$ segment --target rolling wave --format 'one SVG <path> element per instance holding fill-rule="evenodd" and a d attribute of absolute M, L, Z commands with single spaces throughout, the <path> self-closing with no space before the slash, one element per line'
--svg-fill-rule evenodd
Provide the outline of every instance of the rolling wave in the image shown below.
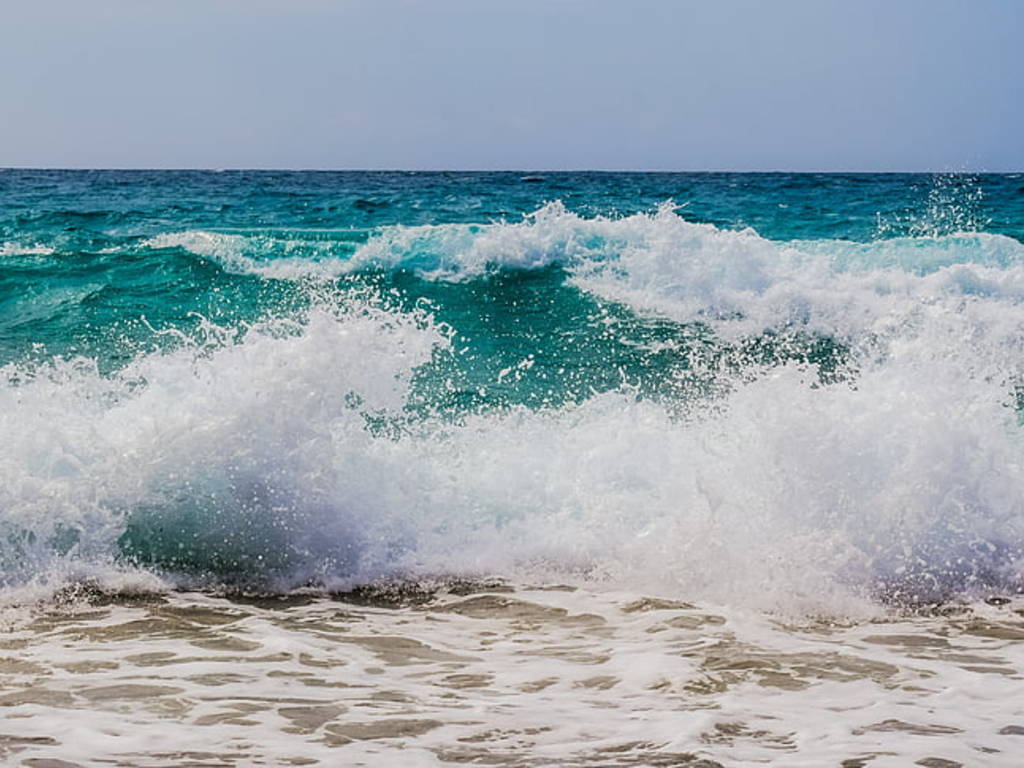
<path fill-rule="evenodd" d="M 88 355 L 6 365 L 0 377 L 0 572 L 7 587 L 140 567 L 175 583 L 283 590 L 310 585 L 332 588 L 378 579 L 462 575 L 585 578 L 785 611 L 852 612 L 881 598 L 912 603 L 1024 589 L 1024 467 L 1018 413 L 1024 333 L 1024 246 L 1011 238 L 978 232 L 876 241 L 769 241 L 752 230 L 725 230 L 686 221 L 667 204 L 654 214 L 586 219 L 553 202 L 517 223 L 378 228 L 371 233 L 216 233 L 196 230 L 147 238 L 134 245 L 138 252 L 186 251 L 234 272 L 301 283 L 309 305 L 241 324 L 154 325 L 149 333 L 175 342 L 157 349 L 134 349 L 132 359 L 112 373 Z M 546 406 L 467 408 L 455 413 L 423 405 L 422 391 L 458 389 L 452 366 L 479 364 L 450 303 L 466 316 L 497 299 L 479 286 L 512 273 L 548 275 L 594 301 L 587 305 L 513 303 L 515 312 L 571 316 L 569 345 L 587 327 L 607 335 L 613 353 L 593 364 L 620 371 L 618 385 L 598 387 L 576 378 L 581 396 L 545 399 Z M 487 374 L 494 386 L 566 388 L 569 374 L 542 360 L 550 334 L 536 333 L 517 359 Z M 461 290 L 411 306 L 382 299 L 368 283 L 353 292 L 337 277 L 403 274 L 420 286 Z M 816 334 L 842 348 L 841 375 L 823 377 L 822 364 L 805 356 L 764 355 L 765 338 L 781 344 L 796 334 Z M 637 342 L 622 332 L 624 322 L 663 322 L 662 335 Z M 671 383 L 651 397 L 633 382 L 646 369 Z M 741 342 L 727 364 L 707 350 Z"/>

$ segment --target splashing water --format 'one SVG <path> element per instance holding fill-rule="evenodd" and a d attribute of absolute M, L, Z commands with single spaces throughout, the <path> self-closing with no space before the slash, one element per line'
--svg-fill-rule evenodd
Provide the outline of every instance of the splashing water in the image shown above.
<path fill-rule="evenodd" d="M 1018 413 L 1024 324 L 1024 249 L 1017 230 L 990 226 L 992 221 L 1022 221 L 1010 179 L 939 179 L 927 194 L 928 224 L 901 225 L 867 240 L 866 199 L 890 205 L 879 216 L 898 215 L 926 178 L 858 177 L 751 179 L 744 177 L 642 177 L 632 197 L 617 176 L 551 177 L 528 188 L 502 176 L 421 179 L 399 175 L 197 178 L 138 177 L 134 204 L 66 222 L 75 210 L 96 210 L 102 189 L 85 186 L 43 205 L 30 182 L 7 194 L 0 289 L 0 578 L 7 589 L 142 571 L 179 585 L 287 590 L 304 585 L 338 588 L 384 579 L 499 576 L 514 579 L 576 579 L 798 613 L 851 613 L 882 600 L 914 604 L 1024 589 L 1024 481 Z M 847 231 L 807 214 L 788 228 L 762 211 L 782 199 L 848 211 Z M 255 181 L 268 185 L 250 213 L 232 206 L 236 196 L 256 195 Z M 352 190 L 373 182 L 381 193 L 372 207 Z M 738 214 L 727 190 L 737 180 L 748 187 Z M 468 202 L 491 199 L 491 213 Z"/>

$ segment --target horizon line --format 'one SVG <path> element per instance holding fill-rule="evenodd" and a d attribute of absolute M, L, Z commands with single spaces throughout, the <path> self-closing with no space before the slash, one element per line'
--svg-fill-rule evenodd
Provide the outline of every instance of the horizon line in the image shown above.
<path fill-rule="evenodd" d="M 1024 169 L 1003 170 L 963 169 L 958 170 L 942 169 L 910 170 L 850 170 L 828 169 L 804 170 L 780 169 L 652 169 L 646 168 L 628 169 L 576 168 L 569 169 L 533 168 L 342 168 L 318 167 L 231 167 L 169 166 L 163 167 L 127 166 L 46 166 L 15 165 L 0 167 L 0 171 L 62 171 L 103 172 L 200 172 L 223 173 L 229 172 L 332 173 L 504 173 L 539 174 L 599 173 L 614 174 L 815 174 L 836 175 L 966 175 L 970 174 L 991 175 L 1010 175 L 1024 173 Z"/>

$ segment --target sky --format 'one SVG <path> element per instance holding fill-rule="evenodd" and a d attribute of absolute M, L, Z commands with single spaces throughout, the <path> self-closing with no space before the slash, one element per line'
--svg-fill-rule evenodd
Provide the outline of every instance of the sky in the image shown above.
<path fill-rule="evenodd" d="M 1018 171 L 1024 169 L 1024 2 L 1019 0 L 401 0 L 8 0 L 3 7 L 3 41 L 0 45 L 0 167 L 187 168 Z"/>

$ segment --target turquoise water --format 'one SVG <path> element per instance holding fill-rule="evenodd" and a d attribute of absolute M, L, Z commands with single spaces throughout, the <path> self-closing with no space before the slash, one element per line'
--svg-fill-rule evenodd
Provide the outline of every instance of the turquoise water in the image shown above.
<path fill-rule="evenodd" d="M 0 582 L 14 585 L 138 567 L 168 578 L 280 588 L 425 575 L 565 570 L 632 582 L 649 578 L 727 598 L 746 589 L 751 562 L 766 563 L 779 594 L 803 590 L 928 598 L 981 590 L 1017 591 L 1024 582 L 1024 482 L 1016 413 L 1024 307 L 1024 176 L 940 175 L 52 171 L 0 170 Z"/>
<path fill-rule="evenodd" d="M 191 332 L 205 319 L 232 327 L 270 316 L 299 316 L 312 299 L 308 284 L 259 271 L 279 260 L 319 263 L 350 260 L 365 243 L 399 227 L 462 225 L 467 228 L 523 219 L 555 200 L 583 219 L 648 214 L 672 200 L 681 219 L 732 231 L 750 227 L 772 241 L 878 243 L 890 238 L 986 231 L 1024 240 L 1024 179 L 1005 175 L 978 177 L 906 175 L 568 173 L 525 176 L 519 173 L 405 173 L 22 171 L 1 172 L 3 267 L 0 285 L 0 363 L 82 354 L 97 361 L 103 371 L 113 370 L 147 349 L 165 346 L 148 325 Z M 459 374 L 470 392 L 492 380 L 495 372 L 533 352 L 541 369 L 573 366 L 575 386 L 606 388 L 618 385 L 620 367 L 655 389 L 670 361 L 635 352 L 638 346 L 677 335 L 679 324 L 644 318 L 566 285 L 564 243 L 555 243 L 551 254 L 531 254 L 541 269 L 496 266 L 486 279 L 441 282 L 420 279 L 416 272 L 448 256 L 439 236 L 428 232 L 384 265 L 365 264 L 344 274 L 343 287 L 364 286 L 405 308 L 427 299 L 435 316 L 459 330 L 471 353 L 462 355 Z M 490 394 L 498 400 L 538 404 L 546 395 L 525 385 Z M 588 319 L 598 312 L 611 312 L 621 329 L 610 335 Z M 598 234 L 580 247 L 604 250 Z M 832 344 L 818 341 L 805 348 L 809 355 Z M 565 399 L 565 384 L 548 395 Z M 701 335 L 699 326 L 683 331 Z"/>

